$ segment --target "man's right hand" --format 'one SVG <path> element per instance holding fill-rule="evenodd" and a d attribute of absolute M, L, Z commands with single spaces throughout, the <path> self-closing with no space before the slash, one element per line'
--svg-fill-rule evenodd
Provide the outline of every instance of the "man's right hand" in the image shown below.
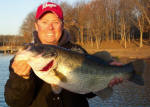
<path fill-rule="evenodd" d="M 31 68 L 27 63 L 25 60 L 19 61 L 15 61 L 14 59 L 14 62 L 12 64 L 12 68 L 13 68 L 15 73 L 20 76 L 24 78 L 24 79 L 28 79 L 30 76 L 30 72 Z"/>

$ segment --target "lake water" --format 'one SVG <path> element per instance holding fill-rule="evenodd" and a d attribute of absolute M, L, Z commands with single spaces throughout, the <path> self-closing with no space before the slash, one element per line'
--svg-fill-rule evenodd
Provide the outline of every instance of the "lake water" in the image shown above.
<path fill-rule="evenodd" d="M 4 95 L 4 86 L 8 78 L 9 74 L 8 65 L 9 67 L 9 60 L 14 56 L 9 56 L 11 55 L 7 56 L 5 54 L 5 56 L 1 54 L 0 55 L 0 107 L 8 107 L 5 102 Z"/>
<path fill-rule="evenodd" d="M 150 107 L 150 61 L 148 60 L 146 60 L 148 63 L 147 69 L 146 70 L 143 76 L 144 76 L 145 84 L 144 86 L 139 86 L 133 83 L 126 81 L 121 84 L 118 85 L 113 87 L 114 91 L 114 92 L 110 99 L 105 100 L 103 101 L 97 97 L 95 97 L 91 99 L 88 100 L 90 105 L 90 107 Z M 9 74 L 8 68 L 9 64 L 9 61 L 13 56 L 10 55 L 8 56 L 0 54 L 0 107 L 8 107 L 6 103 L 5 104 L 4 95 L 4 86 L 8 78 Z"/>

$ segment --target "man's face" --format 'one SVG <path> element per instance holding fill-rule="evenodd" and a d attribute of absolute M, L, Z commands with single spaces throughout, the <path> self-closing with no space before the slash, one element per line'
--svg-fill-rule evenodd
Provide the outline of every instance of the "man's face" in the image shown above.
<path fill-rule="evenodd" d="M 43 15 L 37 22 L 36 24 L 35 22 L 35 26 L 38 33 L 38 36 L 40 40 L 43 44 L 46 44 L 57 45 L 62 33 L 63 26 L 62 21 L 58 18 L 56 14 L 52 13 L 47 13 Z"/>

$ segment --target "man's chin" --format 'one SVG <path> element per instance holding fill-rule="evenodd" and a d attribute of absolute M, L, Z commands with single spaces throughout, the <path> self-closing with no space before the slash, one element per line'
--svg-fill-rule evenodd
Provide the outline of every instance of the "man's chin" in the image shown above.
<path fill-rule="evenodd" d="M 56 45 L 57 45 L 57 42 L 55 41 L 45 41 L 43 44 Z"/>

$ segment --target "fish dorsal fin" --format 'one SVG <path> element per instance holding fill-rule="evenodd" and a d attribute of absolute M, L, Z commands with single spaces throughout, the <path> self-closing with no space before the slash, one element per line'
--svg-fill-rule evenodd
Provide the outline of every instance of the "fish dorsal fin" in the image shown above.
<path fill-rule="evenodd" d="M 62 90 L 62 88 L 57 85 L 53 84 L 51 84 L 52 91 L 56 94 L 59 94 Z"/>
<path fill-rule="evenodd" d="M 108 87 L 104 88 L 104 89 L 97 92 L 92 92 L 94 93 L 103 100 L 105 100 L 111 97 L 113 93 L 113 89 L 109 87 Z"/>
<path fill-rule="evenodd" d="M 110 53 L 106 51 L 99 51 L 101 52 L 97 52 L 93 54 L 92 55 L 97 57 L 107 62 L 109 62 L 113 60 L 113 59 Z"/>

